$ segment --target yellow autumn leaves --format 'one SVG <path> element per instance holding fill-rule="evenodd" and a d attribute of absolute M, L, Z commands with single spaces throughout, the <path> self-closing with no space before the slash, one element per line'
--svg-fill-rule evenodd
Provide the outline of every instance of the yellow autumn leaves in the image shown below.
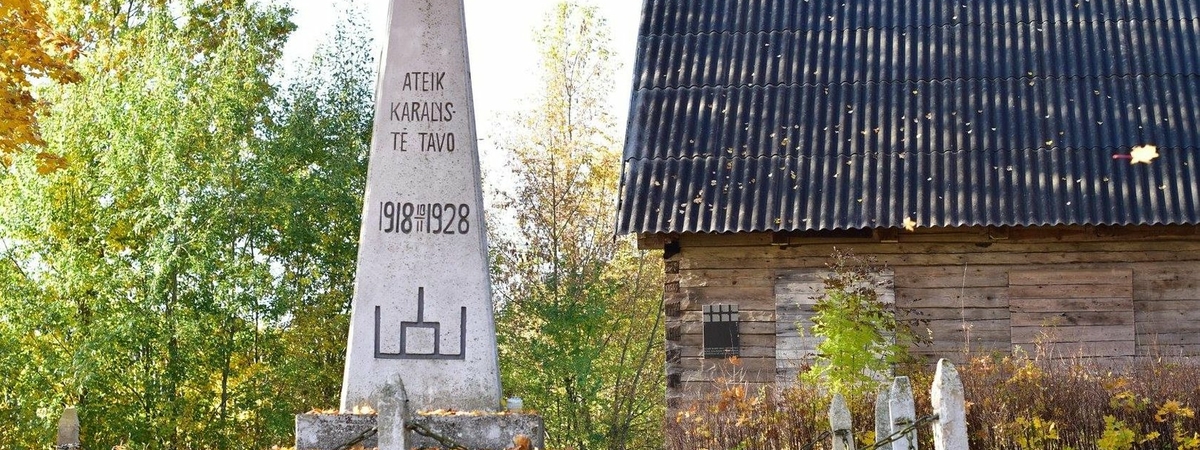
<path fill-rule="evenodd" d="M 79 53 L 79 46 L 66 36 L 53 30 L 48 24 L 44 5 L 38 0 L 4 0 L 0 5 L 0 165 L 7 166 L 22 148 L 29 145 L 39 146 L 43 143 L 37 129 L 36 114 L 41 105 L 33 93 L 34 84 L 40 80 L 67 83 L 79 82 L 80 76 L 69 64 Z M 39 173 L 49 173 L 66 165 L 62 157 L 41 151 L 37 156 Z"/>

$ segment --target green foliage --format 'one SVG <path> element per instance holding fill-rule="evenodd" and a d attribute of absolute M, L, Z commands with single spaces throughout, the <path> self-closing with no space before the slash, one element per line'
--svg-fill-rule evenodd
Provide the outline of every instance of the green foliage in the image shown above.
<path fill-rule="evenodd" d="M 1135 442 L 1137 434 L 1135 431 L 1128 428 L 1124 421 L 1117 420 L 1114 416 L 1106 415 L 1104 418 L 1104 429 L 1101 438 L 1097 441 L 1097 445 L 1100 450 L 1127 450 L 1132 449 Z"/>
<path fill-rule="evenodd" d="M 0 441 L 38 448 L 53 441 L 53 427 L 64 405 L 78 405 L 86 448 L 263 448 L 290 440 L 294 413 L 336 404 L 350 298 L 370 114 L 370 58 L 357 49 L 369 48 L 362 25 L 350 25 L 304 76 L 282 92 L 270 83 L 283 42 L 290 30 L 286 10 L 229 0 L 192 2 L 129 2 L 121 18 L 107 23 L 101 34 L 92 20 L 109 9 L 52 7 L 81 22 L 68 25 L 89 47 L 77 65 L 85 80 L 72 86 L 49 86 L 43 94 L 54 106 L 40 122 L 49 150 L 64 156 L 67 165 L 52 174 L 36 176 L 37 160 L 20 156 L 0 178 L 0 380 L 0 411 L 12 419 L 0 423 Z"/>
<path fill-rule="evenodd" d="M 1036 450 L 1051 447 L 1059 441 L 1059 436 L 1057 424 L 1051 421 L 1044 420 L 1040 417 L 1029 418 L 1022 416 L 1016 419 L 1015 426 L 1011 428 L 1014 432 L 1010 439 L 1017 445 L 1020 450 Z"/>
<path fill-rule="evenodd" d="M 524 397 L 526 406 L 540 411 L 545 419 L 551 447 L 585 449 L 661 448 L 661 423 L 663 411 L 663 325 L 658 294 L 661 287 L 661 255 L 634 249 L 631 239 L 613 239 L 611 225 L 619 159 L 613 137 L 613 122 L 603 103 L 612 86 L 613 67 L 608 55 L 605 23 L 594 10 L 562 2 L 555 8 L 539 38 L 543 59 L 543 90 L 537 108 L 522 114 L 507 147 L 512 152 L 515 189 L 500 198 L 500 216 L 492 215 L 492 267 L 496 290 L 497 327 L 503 383 L 508 395 Z M 496 219 L 515 222 L 515 233 L 506 233 Z"/>
<path fill-rule="evenodd" d="M 882 281 L 880 269 L 872 266 L 866 261 L 851 254 L 836 252 L 830 265 L 831 273 L 825 280 L 825 293 L 814 306 L 812 334 L 825 339 L 818 345 L 815 364 L 801 376 L 805 382 L 822 385 L 835 392 L 847 395 L 858 395 L 875 391 L 878 383 L 873 377 L 877 374 L 889 374 L 893 365 L 907 360 L 907 328 L 898 322 L 891 307 L 880 301 L 877 289 Z M 804 324 L 797 324 L 798 328 L 804 329 Z"/>

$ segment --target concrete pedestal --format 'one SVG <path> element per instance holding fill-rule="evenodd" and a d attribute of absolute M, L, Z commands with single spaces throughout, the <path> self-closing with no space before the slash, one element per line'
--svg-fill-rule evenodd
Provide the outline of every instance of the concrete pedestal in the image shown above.
<path fill-rule="evenodd" d="M 432 416 L 418 415 L 413 418 L 411 424 L 472 450 L 502 450 L 513 446 L 513 437 L 524 435 L 530 438 L 534 449 L 545 448 L 544 424 L 540 416 L 519 414 L 471 416 L 464 415 L 444 416 Z M 296 416 L 296 450 L 332 450 L 377 426 L 376 415 L 330 414 L 302 414 Z M 406 446 L 410 448 L 423 448 L 436 449 L 444 447 L 434 438 L 411 431 L 407 433 Z M 379 449 L 378 439 L 371 433 L 371 437 L 361 442 L 364 449 Z"/>
<path fill-rule="evenodd" d="M 332 450 L 352 440 L 356 437 L 376 427 L 376 415 L 339 414 L 301 414 L 296 416 L 295 433 L 295 442 L 296 450 Z M 369 437 L 360 442 L 364 448 L 371 449 L 378 448 L 378 441 L 375 433 L 370 433 Z"/>

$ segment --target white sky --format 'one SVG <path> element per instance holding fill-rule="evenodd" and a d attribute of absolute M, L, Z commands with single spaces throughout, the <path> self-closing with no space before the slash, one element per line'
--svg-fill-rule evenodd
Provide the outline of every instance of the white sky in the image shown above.
<path fill-rule="evenodd" d="M 539 80 L 537 49 L 533 40 L 534 32 L 541 27 L 545 17 L 558 0 L 464 0 L 476 114 L 481 156 L 486 171 L 506 159 L 496 151 L 492 137 L 506 126 L 505 119 L 513 112 L 529 108 L 526 100 L 534 94 Z M 388 0 L 275 0 L 289 5 L 296 10 L 293 21 L 298 27 L 285 48 L 285 64 L 293 64 L 307 58 L 331 30 L 340 10 L 348 4 L 353 8 L 364 8 L 366 17 L 371 21 L 377 43 L 383 40 Z M 614 92 L 610 100 L 618 122 L 619 132 L 623 132 L 628 107 L 638 24 L 640 19 L 641 0 L 580 0 L 582 4 L 596 5 L 610 26 L 611 47 L 619 64 Z"/>

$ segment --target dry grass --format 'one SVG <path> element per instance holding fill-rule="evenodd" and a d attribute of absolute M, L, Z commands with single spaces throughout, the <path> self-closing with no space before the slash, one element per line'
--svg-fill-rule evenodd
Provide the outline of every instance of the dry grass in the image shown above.
<path fill-rule="evenodd" d="M 1056 359 L 1002 355 L 977 356 L 958 368 L 966 389 L 971 449 L 1159 449 L 1200 448 L 1200 423 L 1193 411 L 1200 403 L 1200 361 L 1176 360 L 1147 360 L 1125 366 L 1121 371 L 1078 359 Z M 752 392 L 734 376 L 726 378 L 712 393 L 702 395 L 667 418 L 667 449 L 785 449 L 800 450 L 815 442 L 814 449 L 829 449 L 828 439 L 820 439 L 828 427 L 827 412 L 829 397 L 816 386 L 800 386 Z M 874 398 L 863 397 L 846 399 L 855 419 L 855 435 L 861 446 L 873 440 Z M 931 383 L 932 367 L 901 371 L 913 378 L 913 386 L 917 388 L 918 417 L 930 413 L 927 388 Z M 922 430 L 921 448 L 932 448 L 927 428 Z"/>

